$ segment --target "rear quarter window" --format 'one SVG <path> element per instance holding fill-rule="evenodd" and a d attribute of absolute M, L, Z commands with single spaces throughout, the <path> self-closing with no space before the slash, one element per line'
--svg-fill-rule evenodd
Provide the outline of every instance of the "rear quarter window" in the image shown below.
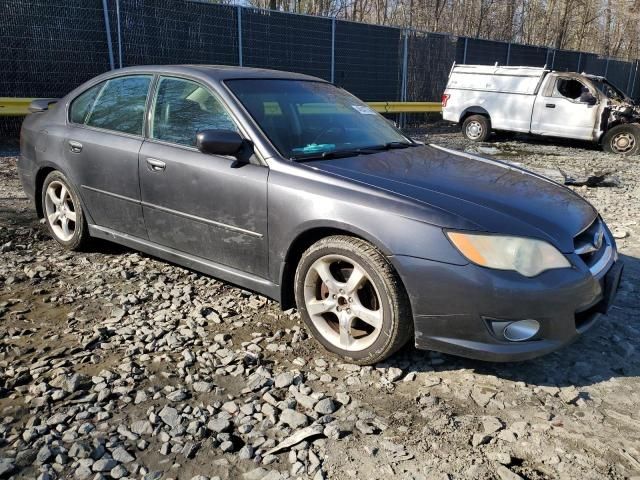
<path fill-rule="evenodd" d="M 110 79 L 95 86 L 84 92 L 74 99 L 70 107 L 69 118 L 71 122 L 113 131 L 137 135 L 142 135 L 146 102 L 152 76 L 148 75 L 136 75 Z"/>

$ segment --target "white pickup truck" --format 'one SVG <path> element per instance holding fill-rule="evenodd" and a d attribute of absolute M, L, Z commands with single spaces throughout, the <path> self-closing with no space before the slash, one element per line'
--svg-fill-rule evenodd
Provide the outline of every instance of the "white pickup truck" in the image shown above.
<path fill-rule="evenodd" d="M 492 131 L 506 131 L 593 141 L 599 143 L 605 151 L 628 155 L 640 152 L 640 108 L 627 96 L 604 78 L 585 74 L 551 71 L 544 68 L 471 65 L 453 65 L 442 101 L 443 119 L 461 124 L 463 134 L 471 141 L 487 141 Z"/>

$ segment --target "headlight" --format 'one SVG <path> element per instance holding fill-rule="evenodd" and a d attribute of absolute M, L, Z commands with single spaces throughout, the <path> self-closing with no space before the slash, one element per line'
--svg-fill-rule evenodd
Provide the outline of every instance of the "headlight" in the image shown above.
<path fill-rule="evenodd" d="M 527 277 L 533 277 L 547 270 L 571 267 L 571 265 L 564 255 L 551 245 L 546 242 L 539 240 L 519 237 L 453 232 L 447 232 L 447 235 L 458 250 L 469 260 L 474 263 L 485 267 L 502 270 L 514 270 Z"/>

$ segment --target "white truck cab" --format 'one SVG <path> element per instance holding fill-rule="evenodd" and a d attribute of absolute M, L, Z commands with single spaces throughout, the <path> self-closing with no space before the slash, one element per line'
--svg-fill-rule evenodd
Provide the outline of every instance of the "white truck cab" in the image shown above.
<path fill-rule="evenodd" d="M 622 154 L 632 154 L 640 151 L 640 108 L 628 97 L 604 78 L 585 74 L 552 71 L 545 68 L 474 65 L 453 65 L 442 101 L 443 119 L 461 124 L 463 133 L 471 141 L 487 141 L 492 131 L 520 132 L 547 136 L 586 140 L 600 143 L 606 151 Z"/>

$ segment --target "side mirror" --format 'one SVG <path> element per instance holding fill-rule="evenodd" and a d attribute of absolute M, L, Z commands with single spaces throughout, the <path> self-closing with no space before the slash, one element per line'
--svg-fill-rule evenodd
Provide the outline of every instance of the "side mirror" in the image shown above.
<path fill-rule="evenodd" d="M 197 133 L 196 140 L 196 146 L 200 152 L 207 154 L 235 156 L 238 161 L 247 162 L 253 153 L 253 144 L 249 141 L 242 138 L 239 133 L 229 130 L 203 130 Z"/>

